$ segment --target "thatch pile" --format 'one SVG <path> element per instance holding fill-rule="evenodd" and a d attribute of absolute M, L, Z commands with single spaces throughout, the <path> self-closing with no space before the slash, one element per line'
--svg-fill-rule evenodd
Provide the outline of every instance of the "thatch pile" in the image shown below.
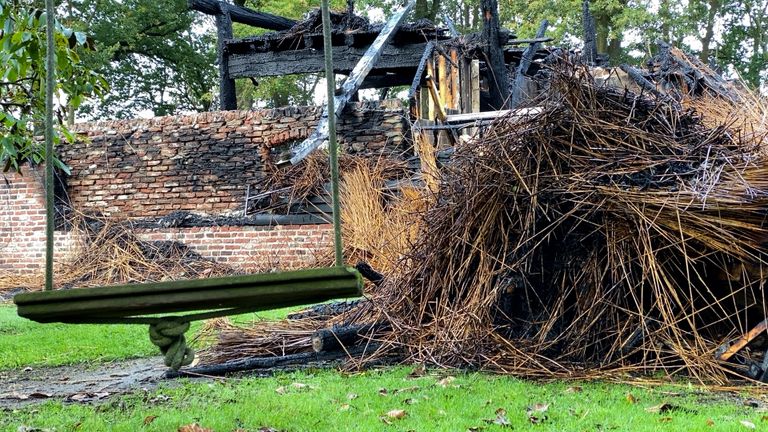
<path fill-rule="evenodd" d="M 529 118 L 497 121 L 478 140 L 458 146 L 450 164 L 444 168 L 436 200 L 422 216 L 412 247 L 387 273 L 384 284 L 371 293 L 371 301 L 322 325 L 385 322 L 369 340 L 381 344 L 378 355 L 398 353 L 407 361 L 444 366 L 475 367 L 531 376 L 583 376 L 603 372 L 684 372 L 704 381 L 723 382 L 733 369 L 715 361 L 714 352 L 720 343 L 743 333 L 768 316 L 763 283 L 768 246 L 768 163 L 765 106 L 758 97 L 752 111 L 735 110 L 739 103 L 710 94 L 693 101 L 657 94 L 643 94 L 597 85 L 587 70 L 564 61 L 553 66 L 542 113 Z M 735 108 L 723 118 L 722 103 Z M 287 344 L 292 336 L 285 332 L 279 343 Z M 263 347 L 240 355 L 264 353 Z M 720 107 L 708 117 L 707 106 Z"/>
<path fill-rule="evenodd" d="M 205 258 L 182 243 L 174 241 L 147 241 L 140 239 L 130 222 L 113 219 L 74 214 L 67 223 L 69 227 L 69 237 L 74 241 L 66 255 L 55 252 L 54 284 L 56 288 L 89 287 L 131 283 L 152 282 L 182 279 L 191 279 L 222 276 L 236 273 L 235 269 L 227 265 Z M 45 281 L 42 273 L 20 275 L 14 273 L 0 274 L 0 290 L 10 290 L 16 288 L 31 290 L 42 289 Z"/>

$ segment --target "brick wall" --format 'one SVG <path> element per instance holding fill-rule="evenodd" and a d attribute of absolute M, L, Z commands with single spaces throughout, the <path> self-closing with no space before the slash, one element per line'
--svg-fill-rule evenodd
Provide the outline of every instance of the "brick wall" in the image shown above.
<path fill-rule="evenodd" d="M 96 210 L 104 214 L 119 214 L 125 217 L 147 217 L 163 215 L 175 210 L 220 214 L 242 210 L 247 187 L 260 184 L 265 174 L 260 154 L 264 148 L 277 148 L 306 138 L 313 130 L 322 111 L 320 107 L 290 107 L 272 110 L 215 112 L 140 120 L 101 122 L 80 125 L 77 132 L 89 138 L 63 148 L 62 158 L 73 170 L 67 181 L 67 188 L 72 205 L 81 210 Z M 388 101 L 382 104 L 358 103 L 346 111 L 339 125 L 339 141 L 347 153 L 398 152 L 402 150 L 404 125 L 402 107 L 398 101 Z"/>
<path fill-rule="evenodd" d="M 45 248 L 45 227 L 46 223 L 43 184 L 43 168 L 25 166 L 21 175 L 12 172 L 4 173 L 0 187 L 0 271 L 21 273 L 43 269 L 44 264 Z M 59 257 L 66 255 L 73 249 L 75 243 L 68 233 L 57 232 L 54 239 L 55 250 Z"/>
<path fill-rule="evenodd" d="M 276 110 L 215 112 L 173 117 L 79 124 L 76 131 L 88 139 L 60 149 L 61 157 L 73 170 L 65 185 L 70 202 L 75 209 L 123 218 L 158 218 L 179 210 L 208 215 L 236 214 L 241 211 L 247 186 L 258 186 L 265 174 L 260 155 L 263 148 L 274 149 L 301 140 L 311 133 L 321 113 L 320 107 L 297 108 L 291 107 Z M 328 256 L 333 236 L 327 223 L 295 225 L 276 224 L 274 217 L 261 227 L 258 221 L 245 226 L 215 219 L 207 226 L 140 229 L 140 237 L 146 240 L 176 240 L 186 244 L 204 256 L 249 271 L 292 268 L 321 264 L 322 256 Z M 0 188 L 0 270 L 18 273 L 39 272 L 44 267 L 45 244 L 45 219 L 42 168 L 26 166 L 23 177 L 9 172 Z M 339 123 L 340 142 L 346 152 L 356 154 L 403 153 L 405 126 L 402 106 L 394 100 L 382 104 L 354 103 Z M 74 249 L 75 241 L 65 232 L 57 232 L 55 250 L 57 258 L 63 258 Z"/>
<path fill-rule="evenodd" d="M 276 269 L 292 269 L 313 266 L 327 265 L 333 239 L 332 226 L 328 224 L 296 225 L 253 227 L 203 227 L 141 230 L 138 236 L 144 240 L 172 240 L 184 243 L 205 257 L 228 264 L 236 268 L 254 272 Z"/>

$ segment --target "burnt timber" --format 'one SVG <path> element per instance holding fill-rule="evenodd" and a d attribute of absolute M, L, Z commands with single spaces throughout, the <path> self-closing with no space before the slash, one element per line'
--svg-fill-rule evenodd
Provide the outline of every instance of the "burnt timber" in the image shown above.
<path fill-rule="evenodd" d="M 296 24 L 296 21 L 283 17 L 266 13 L 254 11 L 250 9 L 227 3 L 217 0 L 188 0 L 188 8 L 210 15 L 229 15 L 230 19 L 234 22 L 272 30 L 285 30 L 289 29 Z"/>
<path fill-rule="evenodd" d="M 226 41 L 225 48 L 229 54 L 228 75 L 233 78 L 254 78 L 295 74 L 323 72 L 324 66 L 321 34 L 285 34 L 281 32 L 257 37 Z M 383 49 L 381 55 L 360 87 L 365 88 L 376 88 L 410 84 L 418 66 L 428 40 L 447 40 L 448 36 L 440 29 L 427 29 L 414 26 L 402 26 Z M 334 31 L 332 38 L 334 66 L 334 72 L 338 74 L 349 75 L 378 35 L 381 28 L 375 28 L 352 32 Z"/>

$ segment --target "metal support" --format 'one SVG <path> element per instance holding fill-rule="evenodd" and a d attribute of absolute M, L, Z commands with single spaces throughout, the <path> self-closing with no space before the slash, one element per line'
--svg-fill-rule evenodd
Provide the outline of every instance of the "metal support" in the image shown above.
<path fill-rule="evenodd" d="M 341 233 L 341 224 L 339 196 L 339 186 L 338 145 L 336 133 L 335 97 L 335 76 L 333 66 L 331 25 L 329 7 L 329 0 L 322 0 L 322 13 L 324 48 L 325 69 L 327 88 L 327 118 L 331 175 L 334 239 L 335 265 L 339 267 L 343 265 L 343 251 Z"/>

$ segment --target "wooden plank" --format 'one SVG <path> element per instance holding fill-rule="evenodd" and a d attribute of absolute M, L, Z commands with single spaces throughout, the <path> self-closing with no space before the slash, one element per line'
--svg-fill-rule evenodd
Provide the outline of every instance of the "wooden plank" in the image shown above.
<path fill-rule="evenodd" d="M 478 59 L 473 59 L 471 62 L 471 74 L 470 78 L 471 82 L 471 108 L 470 112 L 480 112 L 480 68 Z"/>
<path fill-rule="evenodd" d="M 262 12 L 258 12 L 251 9 L 231 4 L 216 0 L 188 0 L 188 8 L 210 15 L 219 15 L 224 13 L 224 6 L 226 6 L 234 22 L 277 31 L 289 29 L 295 25 L 296 21 L 284 17 Z"/>
<path fill-rule="evenodd" d="M 510 110 L 502 110 L 471 113 L 455 114 L 446 116 L 445 123 L 460 123 L 472 121 L 494 120 L 498 118 L 507 117 L 518 118 L 526 116 L 531 116 L 540 114 L 543 110 L 541 107 L 532 107 L 530 108 L 526 108 Z"/>
<path fill-rule="evenodd" d="M 334 97 L 335 107 L 335 112 L 331 113 L 325 111 L 315 131 L 303 142 L 291 150 L 292 155 L 289 160 L 290 164 L 297 164 L 324 142 L 328 135 L 328 116 L 333 115 L 339 117 L 350 98 L 356 93 L 366 76 L 370 73 L 381 57 L 383 49 L 398 28 L 405 17 L 415 5 L 416 0 L 410 0 L 406 6 L 391 17 L 382 29 L 379 35 L 354 68 L 340 89 L 340 94 Z M 328 94 L 329 98 L 334 96 Z"/>
<path fill-rule="evenodd" d="M 753 340 L 759 336 L 768 333 L 768 318 L 760 323 L 744 335 L 740 337 L 731 345 L 726 348 L 716 352 L 715 359 L 723 361 L 728 361 L 729 359 Z"/>
<path fill-rule="evenodd" d="M 238 54 L 232 53 L 229 58 L 229 73 L 232 78 L 276 76 L 294 74 L 324 72 L 324 62 L 322 50 L 306 48 L 302 49 L 272 52 L 259 52 L 253 51 Z M 383 73 L 389 71 L 400 73 L 417 68 L 427 43 L 398 46 L 389 45 L 385 46 L 377 63 L 372 67 L 371 72 Z M 363 48 L 339 46 L 333 48 L 334 72 L 339 74 L 350 75 L 356 65 L 367 51 Z"/>
<path fill-rule="evenodd" d="M 450 67 L 446 58 L 444 55 L 437 55 L 436 63 L 437 71 L 435 78 L 442 105 L 443 109 L 452 108 L 452 95 L 449 90 L 449 85 L 448 81 L 450 73 L 449 69 Z"/>
<path fill-rule="evenodd" d="M 449 75 L 448 76 L 449 89 L 448 91 L 451 95 L 451 103 L 448 107 L 453 110 L 457 110 L 461 111 L 461 101 L 462 101 L 460 85 L 460 76 L 461 76 L 459 67 L 451 66 Z M 461 63 L 459 54 L 457 48 L 450 48 L 449 54 L 454 65 L 460 65 Z"/>
<path fill-rule="evenodd" d="M 78 288 L 66 290 L 19 294 L 14 299 L 20 316 L 42 322 L 87 322 L 93 320 L 149 314 L 252 306 L 269 308 L 279 304 L 304 304 L 316 301 L 317 297 L 335 297 L 361 294 L 362 280 L 357 272 L 350 268 L 335 267 L 330 268 L 216 278 L 92 288 Z"/>

